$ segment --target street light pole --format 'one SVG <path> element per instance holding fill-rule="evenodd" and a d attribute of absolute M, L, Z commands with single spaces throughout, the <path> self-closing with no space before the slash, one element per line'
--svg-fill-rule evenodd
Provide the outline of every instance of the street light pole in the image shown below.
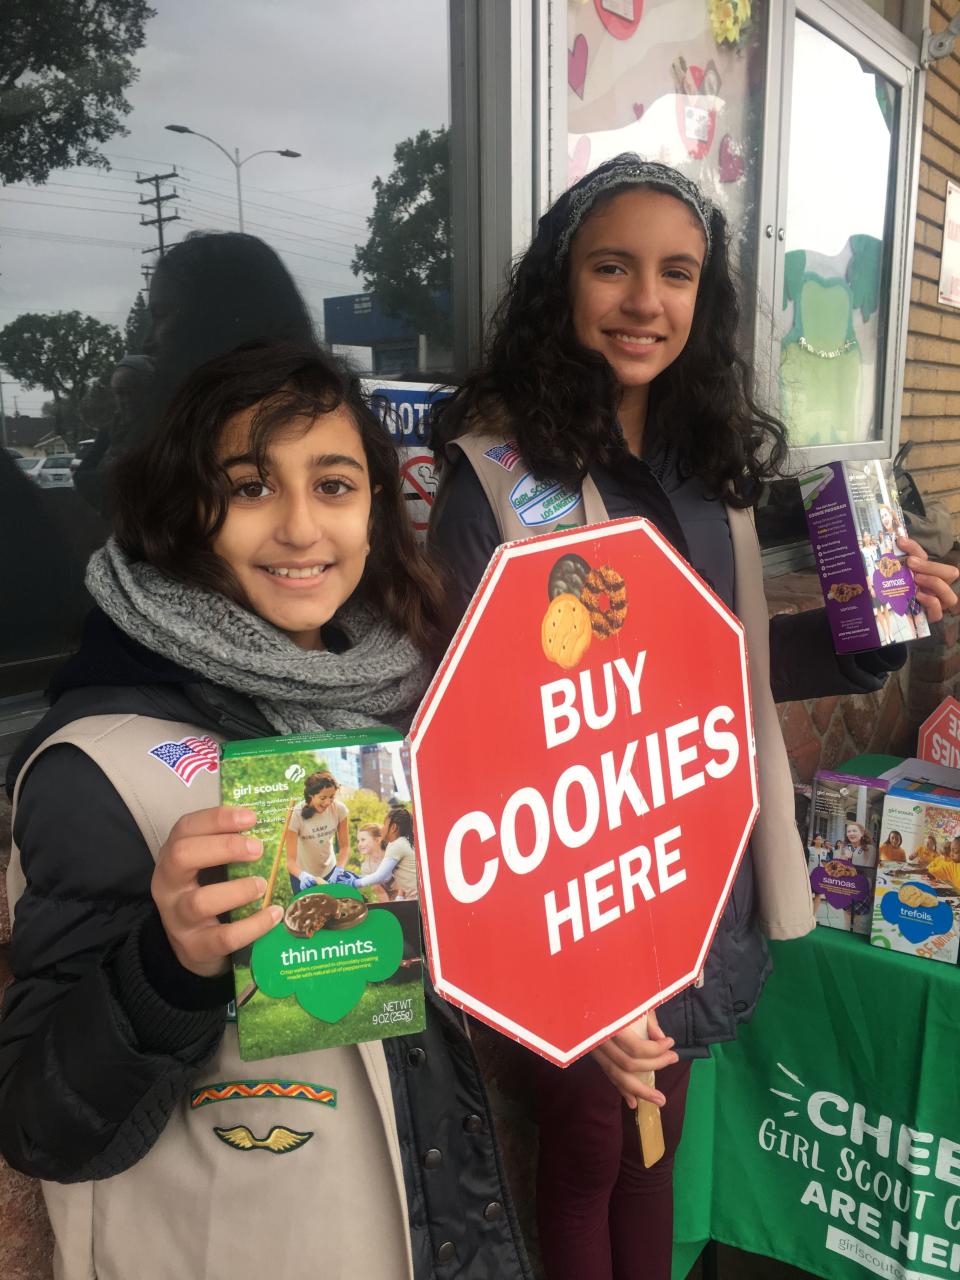
<path fill-rule="evenodd" d="M 286 158 L 301 158 L 301 153 L 288 149 L 266 149 L 257 151 L 241 159 L 239 148 L 235 148 L 233 154 L 213 138 L 182 125 L 166 125 L 165 130 L 181 134 L 188 134 L 202 138 L 216 147 L 234 167 L 236 176 L 238 223 L 240 233 L 244 232 L 241 178 L 241 167 L 251 159 L 262 154 L 276 154 Z"/>

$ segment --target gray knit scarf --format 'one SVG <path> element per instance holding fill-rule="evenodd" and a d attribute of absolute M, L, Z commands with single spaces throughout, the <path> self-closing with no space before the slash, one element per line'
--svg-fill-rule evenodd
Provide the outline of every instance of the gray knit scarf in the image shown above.
<path fill-rule="evenodd" d="M 121 630 L 148 649 L 220 685 L 248 696 L 279 734 L 357 728 L 385 722 L 405 727 L 428 683 L 429 669 L 425 659 L 410 640 L 366 606 L 347 602 L 335 616 L 351 647 L 342 653 L 302 650 L 278 629 L 218 593 L 177 582 L 147 563 L 129 561 L 112 538 L 90 559 L 85 584 L 98 605 Z"/>

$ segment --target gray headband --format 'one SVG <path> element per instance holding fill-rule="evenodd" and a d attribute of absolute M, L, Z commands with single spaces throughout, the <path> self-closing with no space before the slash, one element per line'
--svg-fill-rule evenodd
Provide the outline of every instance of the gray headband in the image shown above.
<path fill-rule="evenodd" d="M 710 223 L 713 206 L 697 185 L 678 170 L 654 161 L 645 161 L 633 153 L 623 153 L 586 177 L 572 193 L 565 222 L 559 237 L 557 248 L 558 256 L 562 258 L 569 248 L 571 240 L 598 198 L 619 187 L 642 185 L 654 187 L 677 197 L 697 216 L 706 239 L 706 259 L 710 256 L 712 241 Z"/>

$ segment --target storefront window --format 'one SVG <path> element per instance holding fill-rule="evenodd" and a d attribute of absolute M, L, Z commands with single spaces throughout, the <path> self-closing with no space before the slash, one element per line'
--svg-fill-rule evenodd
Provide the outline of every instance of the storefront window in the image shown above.
<path fill-rule="evenodd" d="M 570 0 L 568 11 L 568 178 L 571 183 L 606 159 L 626 150 L 677 167 L 692 177 L 727 214 L 734 240 L 734 256 L 746 280 L 755 278 L 765 45 L 764 6 L 740 0 Z M 752 309 L 754 290 L 745 289 L 744 307 Z M 753 315 L 748 315 L 746 333 L 752 333 Z"/>
<path fill-rule="evenodd" d="M 795 23 L 780 337 L 781 410 L 794 447 L 858 444 L 882 435 L 882 405 L 887 324 L 890 311 L 890 228 L 896 170 L 896 129 L 899 98 L 897 87 L 821 31 L 799 18 Z"/>
<path fill-rule="evenodd" d="M 117 459 L 154 427 L 176 386 L 196 365 L 249 339 L 320 337 L 378 380 L 442 375 L 451 364 L 448 2 L 423 0 L 371 9 L 342 0 L 310 8 L 284 0 L 266 6 L 249 0 L 153 0 L 153 11 L 132 0 L 110 7 L 110 17 L 60 5 L 62 31 L 27 23 L 5 41 L 0 166 L 4 208 L 0 223 L 0 525 L 4 550 L 0 579 L 0 698 L 42 688 L 56 661 L 74 646 L 87 604 L 82 585 L 85 562 L 109 529 L 111 472 Z"/>

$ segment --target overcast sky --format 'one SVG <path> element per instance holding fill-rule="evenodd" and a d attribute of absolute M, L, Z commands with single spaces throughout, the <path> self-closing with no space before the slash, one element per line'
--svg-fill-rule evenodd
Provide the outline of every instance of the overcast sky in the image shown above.
<path fill-rule="evenodd" d="M 83 168 L 54 172 L 44 186 L 8 185 L 0 194 L 0 327 L 24 311 L 80 310 L 121 328 L 142 281 L 141 265 L 156 258 L 140 251 L 156 243 L 156 228 L 141 227 L 138 199 L 153 190 L 136 184 L 136 177 L 177 168 L 181 178 L 164 186 L 181 194 L 165 207 L 183 218 L 164 229 L 170 243 L 194 229 L 237 229 L 234 167 L 206 140 L 165 132 L 165 123 L 185 124 L 246 156 L 265 147 L 301 151 L 300 160 L 260 155 L 243 167 L 245 231 L 262 236 L 282 255 L 318 320 L 324 297 L 361 290 L 349 267 L 355 245 L 364 241 L 373 177 L 390 173 L 394 144 L 423 128 L 433 129 L 449 123 L 447 0 L 201 0 L 151 0 L 158 14 L 147 26 L 147 42 L 136 59 L 141 76 L 130 93 L 129 137 L 116 137 L 104 145 L 112 170 Z M 6 412 L 38 413 L 46 393 L 25 390 L 4 380 Z"/>

